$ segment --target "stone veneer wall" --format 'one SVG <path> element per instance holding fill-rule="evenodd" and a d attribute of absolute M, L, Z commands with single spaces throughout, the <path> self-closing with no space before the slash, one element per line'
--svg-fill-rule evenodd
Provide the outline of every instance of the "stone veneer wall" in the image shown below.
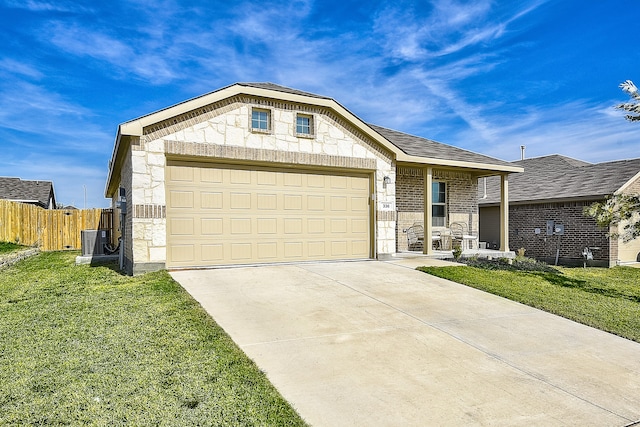
<path fill-rule="evenodd" d="M 471 234 L 478 235 L 479 220 L 477 196 L 477 180 L 471 173 L 433 169 L 432 176 L 434 181 L 447 182 L 446 198 L 447 202 L 447 224 L 454 222 L 465 222 Z M 405 230 L 416 222 L 422 224 L 424 219 L 424 185 L 423 170 L 418 168 L 397 167 L 396 198 L 396 203 L 398 214 L 396 234 L 397 251 L 408 251 L 407 236 Z M 440 227 L 433 227 L 437 230 Z"/>
<path fill-rule="evenodd" d="M 143 271 L 145 263 L 151 270 L 163 265 L 166 260 L 166 212 L 164 174 L 167 154 L 201 158 L 212 156 L 212 146 L 226 147 L 220 150 L 213 150 L 216 159 L 246 159 L 250 161 L 267 161 L 286 164 L 303 163 L 342 168 L 364 168 L 375 171 L 377 214 L 375 248 L 379 257 L 389 256 L 396 248 L 396 220 L 394 211 L 390 212 L 388 206 L 395 206 L 395 166 L 390 155 L 356 128 L 326 108 L 243 96 L 237 96 L 160 123 L 145 129 L 143 137 L 131 147 L 131 197 L 127 194 L 131 207 L 133 248 L 125 253 L 132 253 L 134 262 L 133 271 Z M 250 131 L 251 107 L 270 109 L 272 130 L 268 133 Z M 303 137 L 295 135 L 295 117 L 298 112 L 313 115 L 315 133 L 313 137 Z M 189 153 L 180 153 L 172 147 L 189 147 Z M 383 187 L 384 176 L 390 177 L 391 183 Z"/>

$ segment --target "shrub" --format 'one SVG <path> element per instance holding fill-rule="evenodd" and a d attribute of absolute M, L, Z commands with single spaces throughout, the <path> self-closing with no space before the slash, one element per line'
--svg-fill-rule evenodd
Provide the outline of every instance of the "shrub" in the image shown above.
<path fill-rule="evenodd" d="M 521 259 L 514 259 L 501 258 L 497 260 L 479 259 L 468 258 L 466 259 L 461 259 L 458 261 L 467 265 L 487 270 L 502 270 L 519 271 L 542 272 L 547 272 L 561 274 L 560 271 L 547 265 L 546 263 L 537 261 L 531 258 L 522 257 Z"/>

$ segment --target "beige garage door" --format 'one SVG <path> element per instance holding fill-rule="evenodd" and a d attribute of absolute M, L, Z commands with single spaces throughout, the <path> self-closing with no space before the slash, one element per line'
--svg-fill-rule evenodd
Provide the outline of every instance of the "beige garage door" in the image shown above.
<path fill-rule="evenodd" d="M 167 267 L 191 267 L 238 264 L 316 260 L 361 259 L 370 257 L 370 237 L 369 178 L 366 174 L 360 175 L 294 171 L 278 169 L 241 167 L 236 165 L 212 165 L 170 161 L 166 169 L 167 213 Z"/>

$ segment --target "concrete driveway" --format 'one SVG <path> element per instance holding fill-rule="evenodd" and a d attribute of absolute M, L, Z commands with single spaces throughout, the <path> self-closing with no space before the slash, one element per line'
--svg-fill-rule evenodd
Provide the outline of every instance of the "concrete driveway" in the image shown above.
<path fill-rule="evenodd" d="M 405 260 L 390 262 L 375 261 L 318 263 L 171 272 L 173 276 L 206 310 L 260 368 L 308 423 L 317 426 L 442 426 L 455 425 L 532 426 L 626 426 L 640 420 L 640 344 L 611 335 L 517 303 L 413 270 L 421 261 Z"/>

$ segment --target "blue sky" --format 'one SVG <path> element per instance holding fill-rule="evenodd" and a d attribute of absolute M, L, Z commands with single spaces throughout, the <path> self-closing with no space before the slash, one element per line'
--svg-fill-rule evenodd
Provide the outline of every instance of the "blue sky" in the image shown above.
<path fill-rule="evenodd" d="M 118 124 L 236 82 L 271 82 L 332 97 L 365 121 L 507 160 L 520 158 L 520 145 L 527 145 L 527 157 L 558 153 L 593 162 L 640 157 L 640 124 L 627 122 L 613 106 L 629 99 L 617 86 L 627 78 L 640 83 L 640 49 L 636 48 L 640 5 L 637 0 L 615 1 L 538 0 L 500 1 L 327 1 L 297 0 L 262 2 L 228 1 L 192 2 L 177 0 L 85 2 L 44 0 L 0 0 L 0 175 L 54 181 L 58 202 L 83 207 L 85 187 L 87 208 L 109 206 L 103 196 L 108 165 Z"/>

